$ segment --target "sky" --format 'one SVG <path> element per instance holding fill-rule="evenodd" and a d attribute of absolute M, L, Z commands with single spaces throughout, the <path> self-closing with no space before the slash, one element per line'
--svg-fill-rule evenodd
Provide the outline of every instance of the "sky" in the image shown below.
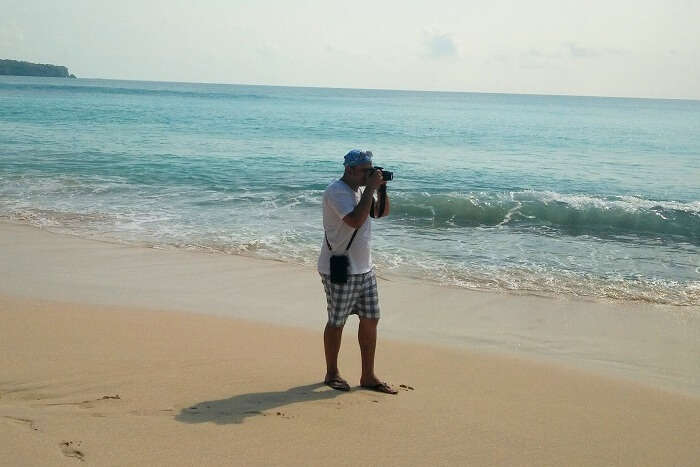
<path fill-rule="evenodd" d="M 486 1 L 452 0 L 415 1 L 373 0 L 276 0 L 204 0 L 194 1 L 116 0 L 0 0 L 0 58 L 64 65 L 79 77 L 141 80 L 358 88 L 522 93 L 700 99 L 700 0 Z"/>

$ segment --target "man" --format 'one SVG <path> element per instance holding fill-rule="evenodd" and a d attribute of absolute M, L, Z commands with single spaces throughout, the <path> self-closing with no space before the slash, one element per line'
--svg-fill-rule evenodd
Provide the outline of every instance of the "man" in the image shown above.
<path fill-rule="evenodd" d="M 349 391 L 350 387 L 347 381 L 341 377 L 337 364 L 343 327 L 349 314 L 357 314 L 360 320 L 358 334 L 362 363 L 362 374 L 359 384 L 365 388 L 389 394 L 398 394 L 396 390 L 378 378 L 374 372 L 374 361 L 378 323 L 380 316 L 376 277 L 372 263 L 370 250 L 371 232 L 370 210 L 373 217 L 387 216 L 390 211 L 390 203 L 381 171 L 373 168 L 371 151 L 351 150 L 344 158 L 345 171 L 343 177 L 329 185 L 323 194 L 323 223 L 325 235 L 318 264 L 327 299 L 328 320 L 324 333 L 324 342 L 327 371 L 324 381 L 328 386 L 341 391 Z M 347 254 L 350 263 L 347 283 L 332 283 L 330 277 L 330 257 L 337 254 Z M 384 212 L 379 212 L 381 202 L 374 202 L 377 190 L 385 197 Z"/>

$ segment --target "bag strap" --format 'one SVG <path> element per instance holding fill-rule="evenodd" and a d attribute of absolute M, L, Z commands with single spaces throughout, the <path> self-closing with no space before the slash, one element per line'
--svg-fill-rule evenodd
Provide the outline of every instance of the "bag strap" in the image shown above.
<path fill-rule="evenodd" d="M 345 250 L 347 252 L 350 248 L 359 229 L 355 229 L 355 230 Z M 324 231 L 324 237 L 327 245 L 329 249 L 329 251 L 333 251 L 327 237 L 327 235 Z"/>
<path fill-rule="evenodd" d="M 350 248 L 357 233 L 359 229 L 356 229 L 353 234 L 347 246 L 345 251 L 347 252 Z"/>

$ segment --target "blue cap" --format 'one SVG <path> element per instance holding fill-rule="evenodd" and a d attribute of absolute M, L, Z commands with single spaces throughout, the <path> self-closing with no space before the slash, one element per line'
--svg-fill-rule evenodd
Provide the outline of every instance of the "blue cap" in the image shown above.
<path fill-rule="evenodd" d="M 365 150 L 353 149 L 344 156 L 344 165 L 347 167 L 352 167 L 366 163 L 370 163 L 373 155 L 371 151 Z"/>

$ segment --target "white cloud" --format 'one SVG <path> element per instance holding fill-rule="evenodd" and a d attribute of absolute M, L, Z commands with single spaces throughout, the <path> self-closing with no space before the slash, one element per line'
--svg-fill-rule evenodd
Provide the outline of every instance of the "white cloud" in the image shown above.
<path fill-rule="evenodd" d="M 583 47 L 574 42 L 568 42 L 564 44 L 564 45 L 572 58 L 591 58 L 600 56 L 600 51 L 590 48 Z"/>
<path fill-rule="evenodd" d="M 590 58 L 594 58 L 612 55 L 623 55 L 627 53 L 623 50 L 609 47 L 603 48 L 584 47 L 573 41 L 564 42 L 563 46 L 570 57 L 575 59 Z"/>
<path fill-rule="evenodd" d="M 566 62 L 580 60 L 600 59 L 615 56 L 624 56 L 630 52 L 621 49 L 608 47 L 593 47 L 585 46 L 573 41 L 567 41 L 549 47 L 545 46 L 541 47 L 532 47 L 509 54 L 504 52 L 500 52 L 489 58 L 489 61 L 500 61 L 504 62 L 516 60 L 521 68 L 533 69 L 556 68 L 561 66 Z"/>
<path fill-rule="evenodd" d="M 459 49 L 457 44 L 450 33 L 440 31 L 435 28 L 426 28 L 423 32 L 423 43 L 426 49 L 427 55 L 432 58 L 438 59 L 443 58 L 455 58 L 459 56 Z"/>

